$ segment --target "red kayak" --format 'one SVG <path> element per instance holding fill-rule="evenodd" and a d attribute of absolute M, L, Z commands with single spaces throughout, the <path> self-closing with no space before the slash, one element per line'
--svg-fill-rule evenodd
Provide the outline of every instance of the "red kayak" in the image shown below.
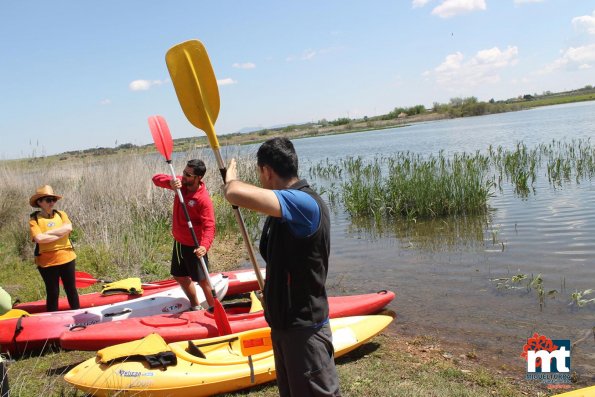
<path fill-rule="evenodd" d="M 190 303 L 180 285 L 167 290 L 147 296 L 141 296 L 137 299 L 113 303 L 108 305 L 64 311 L 39 313 L 28 316 L 17 313 L 8 312 L 9 317 L 0 321 L 0 352 L 15 355 L 21 355 L 27 352 L 34 352 L 44 350 L 51 345 L 56 345 L 62 333 L 70 329 L 80 327 L 84 328 L 94 324 L 116 321 L 137 317 L 137 318 L 162 314 L 180 313 L 190 308 Z M 217 274 L 210 279 L 218 299 L 222 299 L 226 294 L 228 287 L 228 279 L 221 274 Z M 199 303 L 204 304 L 206 299 L 201 288 L 197 287 L 197 296 Z"/>
<path fill-rule="evenodd" d="M 215 320 L 212 312 L 206 311 L 187 312 L 170 315 L 160 315 L 116 321 L 108 323 L 97 324 L 84 328 L 79 328 L 64 332 L 60 338 L 61 348 L 73 350 L 98 350 L 105 347 L 142 338 L 152 333 L 157 333 L 168 343 L 172 342 L 213 337 L 218 335 Z M 330 317 L 335 318 L 371 314 L 378 312 L 394 299 L 395 293 L 388 291 L 381 291 L 376 293 L 360 295 L 333 297 L 329 297 Z M 250 302 L 226 305 L 226 310 L 232 333 L 236 333 L 267 326 L 262 310 L 253 313 L 249 312 Z"/>
<path fill-rule="evenodd" d="M 85 308 L 95 307 L 136 299 L 142 296 L 146 296 L 165 291 L 178 286 L 177 282 L 173 279 L 168 279 L 142 284 L 143 291 L 143 295 L 122 293 L 107 295 L 103 295 L 99 292 L 84 294 L 79 295 L 80 307 Z M 227 296 L 235 295 L 245 293 L 259 289 L 258 283 L 254 270 L 250 269 L 238 270 L 225 272 L 221 273 L 229 279 Z M 31 314 L 45 312 L 46 310 L 46 301 L 45 299 L 36 301 L 16 304 L 14 308 L 26 311 Z M 59 311 L 71 310 L 70 309 L 67 299 L 64 297 L 59 299 Z M 263 276 L 265 275 L 265 270 L 261 269 Z M 213 273 L 212 276 L 219 273 Z"/>

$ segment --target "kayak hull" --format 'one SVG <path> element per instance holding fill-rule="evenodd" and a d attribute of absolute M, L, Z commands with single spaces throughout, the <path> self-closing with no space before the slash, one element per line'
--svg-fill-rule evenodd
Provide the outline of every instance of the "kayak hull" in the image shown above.
<path fill-rule="evenodd" d="M 80 364 L 65 375 L 65 380 L 81 390 L 95 396 L 109 396 L 115 393 L 119 396 L 149 396 L 153 397 L 170 396 L 208 396 L 220 393 L 236 391 L 274 380 L 276 376 L 273 352 L 270 343 L 270 328 L 259 329 L 210 339 L 191 341 L 201 351 L 203 358 L 191 353 L 188 342 L 176 342 L 165 346 L 176 356 L 177 364 L 164 368 L 151 368 L 146 361 L 130 361 L 129 357 L 139 353 L 134 349 L 126 351 L 126 347 L 121 345 L 114 347 L 123 350 L 120 354 L 124 360 L 110 364 L 101 364 L 99 355 Z M 394 320 L 391 316 L 374 315 L 331 319 L 335 357 L 339 357 L 360 346 L 385 329 Z M 259 351 L 244 351 L 243 347 L 250 345 L 255 341 L 260 341 L 264 345 Z"/>
<path fill-rule="evenodd" d="M 106 305 L 120 302 L 133 300 L 165 291 L 178 286 L 177 282 L 173 279 L 166 279 L 149 283 L 143 284 L 143 294 L 141 295 L 123 293 L 107 295 L 103 295 L 99 292 L 83 294 L 79 295 L 80 308 L 87 308 Z M 228 295 L 235 295 L 245 293 L 259 289 L 257 279 L 253 270 L 245 269 L 232 271 L 220 273 L 228 278 Z M 44 299 L 35 301 L 16 304 L 14 308 L 26 311 L 31 314 L 45 312 L 46 310 L 46 301 Z M 71 310 L 66 297 L 59 298 L 58 307 L 58 311 L 64 311 Z M 263 276 L 265 270 L 262 268 Z M 211 276 L 215 276 L 215 272 Z"/>
<path fill-rule="evenodd" d="M 60 338 L 60 344 L 63 349 L 74 350 L 98 350 L 105 347 L 142 338 L 152 333 L 158 333 L 167 343 L 186 340 L 207 338 L 217 336 L 218 332 L 213 314 L 207 310 L 196 312 L 186 312 L 178 314 L 169 314 L 138 318 L 99 324 L 83 329 L 75 329 L 63 333 Z M 376 313 L 381 310 L 394 299 L 395 295 L 392 291 L 381 291 L 376 293 L 349 296 L 329 297 L 329 314 L 331 318 L 361 315 Z M 249 314 L 247 305 L 233 305 L 225 305 L 232 333 L 236 333 L 267 326 L 262 310 Z"/>
<path fill-rule="evenodd" d="M 59 312 L 45 312 L 32 315 L 8 319 L 0 321 L 0 352 L 16 355 L 45 349 L 51 345 L 57 343 L 62 333 L 72 329 L 83 329 L 91 325 L 153 315 L 161 313 L 179 313 L 189 309 L 189 301 L 180 286 L 148 296 L 144 296 L 134 300 L 121 302 L 103 306 Z M 219 299 L 226 295 L 228 280 L 221 275 L 216 275 L 212 278 L 213 286 Z M 207 301 L 201 288 L 197 284 L 197 297 L 201 303 Z"/>

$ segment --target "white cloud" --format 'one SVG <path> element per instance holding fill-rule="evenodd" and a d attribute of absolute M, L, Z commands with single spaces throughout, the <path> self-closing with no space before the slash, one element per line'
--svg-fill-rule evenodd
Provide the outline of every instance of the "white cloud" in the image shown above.
<path fill-rule="evenodd" d="M 425 6 L 430 0 L 413 0 L 412 3 L 412 8 L 416 8 Z"/>
<path fill-rule="evenodd" d="M 237 84 L 237 81 L 236 81 L 231 78 L 224 78 L 226 79 L 221 79 L 217 80 L 217 84 L 220 86 L 230 85 Z"/>
<path fill-rule="evenodd" d="M 109 99 L 104 99 L 99 102 L 101 106 L 102 105 L 109 105 L 111 104 L 111 100 Z"/>
<path fill-rule="evenodd" d="M 595 10 L 592 15 L 587 15 L 576 17 L 572 19 L 572 24 L 575 28 L 580 30 L 584 29 L 590 34 L 595 34 Z"/>
<path fill-rule="evenodd" d="M 465 13 L 480 10 L 486 10 L 486 5 L 485 0 L 444 0 L 440 5 L 436 7 L 432 10 L 432 14 L 438 16 L 442 18 L 448 18 Z"/>
<path fill-rule="evenodd" d="M 302 54 L 298 56 L 293 55 L 287 56 L 286 61 L 290 62 L 299 60 L 300 61 L 307 61 L 311 60 L 320 55 L 326 54 L 336 50 L 340 48 L 327 48 L 323 49 L 317 50 L 308 49 L 304 50 Z"/>
<path fill-rule="evenodd" d="M 543 0 L 514 0 L 514 4 L 518 5 L 522 4 L 531 3 L 539 3 L 545 1 Z"/>
<path fill-rule="evenodd" d="M 301 60 L 310 60 L 314 58 L 317 54 L 317 51 L 313 50 L 305 50 L 300 59 Z"/>
<path fill-rule="evenodd" d="M 240 69 L 253 69 L 257 66 L 255 64 L 250 62 L 245 62 L 247 63 L 234 63 L 232 66 L 232 67 Z"/>
<path fill-rule="evenodd" d="M 577 47 L 571 47 L 564 51 L 561 57 L 555 60 L 543 69 L 539 71 L 539 74 L 547 74 L 560 69 L 587 69 L 595 66 L 595 44 Z"/>
<path fill-rule="evenodd" d="M 151 87 L 161 85 L 165 83 L 165 81 L 159 80 L 133 80 L 129 85 L 129 89 L 133 91 L 145 91 L 150 89 Z"/>
<path fill-rule="evenodd" d="M 493 84 L 500 81 L 500 76 L 499 71 L 505 68 L 515 65 L 517 61 L 518 49 L 516 46 L 509 46 L 504 52 L 497 47 L 489 49 L 478 51 L 476 55 L 467 61 L 464 55 L 460 52 L 448 55 L 443 62 L 432 71 L 427 71 L 422 75 L 433 78 L 437 83 L 448 88 L 474 87 L 484 84 Z"/>
<path fill-rule="evenodd" d="M 539 72 L 542 74 L 547 74 L 560 69 L 567 69 L 571 70 L 576 69 L 589 69 L 595 65 L 595 44 L 578 47 L 571 47 L 564 51 L 561 57 L 555 60 L 549 65 L 547 65 L 544 69 Z"/>

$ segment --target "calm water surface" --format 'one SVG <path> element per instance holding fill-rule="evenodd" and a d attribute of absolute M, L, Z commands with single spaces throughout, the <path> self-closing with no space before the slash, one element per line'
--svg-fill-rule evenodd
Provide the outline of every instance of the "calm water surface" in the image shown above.
<path fill-rule="evenodd" d="M 391 306 L 398 314 L 394 329 L 409 334 L 434 334 L 445 339 L 472 343 L 478 355 L 486 354 L 498 361 L 522 367 L 524 363 L 519 357 L 527 338 L 535 331 L 554 339 L 582 340 L 572 354 L 572 369 L 578 371 L 583 379 L 595 380 L 595 303 L 578 309 L 569 305 L 571 293 L 595 287 L 595 186 L 590 179 L 555 189 L 549 185 L 545 171 L 542 167 L 535 185 L 536 193 L 524 199 L 515 195 L 509 185 L 496 192 L 489 204 L 492 209 L 488 222 L 477 220 L 458 221 L 450 219 L 406 225 L 384 225 L 383 230 L 355 224 L 339 207 L 334 210 L 332 221 L 332 253 L 328 285 L 331 294 L 364 293 L 382 289 L 394 290 L 398 296 Z M 328 159 L 332 161 L 347 156 L 373 157 L 403 151 L 426 154 L 486 151 L 490 145 L 511 148 L 521 141 L 530 148 L 556 140 L 595 138 L 595 101 L 495 115 L 418 124 L 402 128 L 295 140 L 302 176 L 308 177 L 309 166 Z M 501 290 L 491 279 L 519 274 L 542 275 L 545 291 L 558 290 L 554 299 L 547 298 L 542 310 L 535 290 Z M 317 185 L 325 182 L 313 180 Z"/>

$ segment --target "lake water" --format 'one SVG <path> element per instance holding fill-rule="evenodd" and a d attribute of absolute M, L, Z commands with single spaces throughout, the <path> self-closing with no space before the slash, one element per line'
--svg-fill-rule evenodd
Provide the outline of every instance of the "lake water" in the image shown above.
<path fill-rule="evenodd" d="M 535 185 L 536 193 L 524 198 L 518 197 L 508 185 L 490 200 L 491 212 L 489 222 L 447 219 L 408 225 L 398 222 L 379 231 L 373 227 L 357 226 L 341 208 L 334 209 L 332 221 L 332 250 L 328 284 L 330 294 L 364 293 L 382 289 L 395 290 L 397 297 L 390 307 L 398 314 L 393 330 L 411 335 L 430 334 L 448 340 L 472 343 L 477 355 L 487 355 L 500 362 L 523 369 L 525 364 L 519 356 L 527 339 L 535 332 L 553 339 L 570 339 L 572 343 L 581 340 L 572 352 L 572 367 L 585 379 L 595 380 L 595 302 L 580 308 L 570 304 L 572 292 L 595 288 L 595 187 L 592 180 L 569 183 L 558 189 L 549 185 L 545 169 L 541 169 Z M 331 162 L 346 156 L 361 156 L 366 158 L 406 151 L 424 154 L 487 151 L 488 146 L 514 148 L 517 142 L 522 142 L 530 148 L 556 140 L 586 139 L 595 137 L 595 101 L 500 114 L 425 123 L 394 129 L 294 140 L 300 159 L 301 175 L 307 177 L 309 166 L 327 159 Z M 548 296 L 542 309 L 535 289 L 498 289 L 493 279 L 510 277 L 520 273 L 535 276 L 541 274 L 545 291 L 557 291 L 553 299 Z M 241 150 L 255 151 L 253 146 Z"/>

